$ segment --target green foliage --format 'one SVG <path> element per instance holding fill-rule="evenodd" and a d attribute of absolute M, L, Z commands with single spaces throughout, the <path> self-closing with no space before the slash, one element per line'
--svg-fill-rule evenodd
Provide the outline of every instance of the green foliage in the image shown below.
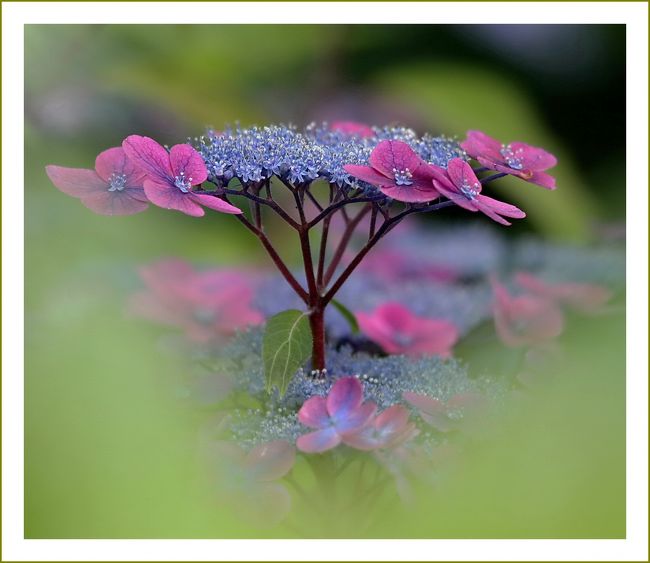
<path fill-rule="evenodd" d="M 355 316 L 350 310 L 337 300 L 333 299 L 330 302 L 332 306 L 334 306 L 345 319 L 348 323 L 353 334 L 359 334 L 359 326 L 357 320 Z"/>
<path fill-rule="evenodd" d="M 298 310 L 287 310 L 271 317 L 267 322 L 263 340 L 263 347 L 262 351 L 267 391 L 271 391 L 273 386 L 278 388 L 280 395 L 284 395 L 292 377 L 308 358 L 311 352 L 312 340 L 307 314 Z"/>

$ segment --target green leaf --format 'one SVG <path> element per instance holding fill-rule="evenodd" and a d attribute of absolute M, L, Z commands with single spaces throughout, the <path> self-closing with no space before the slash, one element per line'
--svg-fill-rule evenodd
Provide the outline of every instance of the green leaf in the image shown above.
<path fill-rule="evenodd" d="M 310 356 L 312 347 L 312 338 L 307 313 L 296 310 L 287 310 L 271 317 L 267 322 L 263 340 L 262 353 L 263 357 L 267 392 L 270 392 L 273 386 L 277 387 L 281 396 L 285 393 L 291 379 L 297 371 Z"/>
<path fill-rule="evenodd" d="M 338 310 L 348 323 L 351 329 L 353 334 L 359 333 L 359 326 L 356 318 L 354 314 L 346 307 L 338 301 L 332 298 L 331 304 Z"/>

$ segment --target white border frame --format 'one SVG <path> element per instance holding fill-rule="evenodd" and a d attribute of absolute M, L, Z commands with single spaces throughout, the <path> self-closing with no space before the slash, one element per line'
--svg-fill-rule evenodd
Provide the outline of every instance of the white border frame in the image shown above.
<path fill-rule="evenodd" d="M 4 561 L 82 561 L 105 560 L 115 561 L 310 560 L 462 560 L 510 561 L 515 560 L 648 561 L 648 412 L 647 408 L 648 390 L 648 275 L 648 6 L 645 2 L 497 3 L 408 3 L 404 2 L 374 3 L 361 2 L 307 3 L 302 2 L 212 3 L 127 3 L 6 3 L 2 4 L 3 85 L 2 100 L 2 187 L 2 262 L 4 274 L 2 289 L 3 358 L 2 405 L 2 544 Z M 627 539 L 623 540 L 25 540 L 23 521 L 23 380 L 23 238 L 24 114 L 24 23 L 197 23 L 196 13 L 201 15 L 201 23 L 413 23 L 626 23 L 627 27 L 627 169 L 632 181 L 627 192 L 628 299 L 635 311 L 627 317 L 627 447 Z"/>

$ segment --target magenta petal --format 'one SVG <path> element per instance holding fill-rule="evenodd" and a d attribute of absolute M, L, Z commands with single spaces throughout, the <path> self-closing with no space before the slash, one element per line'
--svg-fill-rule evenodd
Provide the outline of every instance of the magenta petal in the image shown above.
<path fill-rule="evenodd" d="M 120 191 L 111 192 L 105 191 L 95 195 L 83 197 L 81 199 L 82 204 L 96 213 L 103 215 L 112 216 L 131 215 L 139 213 L 147 209 L 148 203 L 132 198 L 126 191 L 118 192 Z"/>
<path fill-rule="evenodd" d="M 502 143 L 499 141 L 478 130 L 470 130 L 467 134 L 467 139 L 459 144 L 466 151 L 468 155 L 474 158 L 480 157 L 488 159 L 493 161 L 498 162 L 503 160 L 501 153 Z"/>
<path fill-rule="evenodd" d="M 327 402 L 325 397 L 315 396 L 310 398 L 303 404 L 298 413 L 298 419 L 302 424 L 311 428 L 324 428 L 330 424 L 330 417 L 327 408 Z"/>
<path fill-rule="evenodd" d="M 242 214 L 242 211 L 238 208 L 230 204 L 218 197 L 211 195 L 195 193 L 191 193 L 191 199 L 203 206 L 219 212 L 230 214 Z"/>
<path fill-rule="evenodd" d="M 408 424 L 409 414 L 408 410 L 403 405 L 393 405 L 382 412 L 375 418 L 374 425 L 381 434 L 397 434 L 403 431 Z"/>
<path fill-rule="evenodd" d="M 457 205 L 469 211 L 474 212 L 478 211 L 474 201 L 468 198 L 456 189 L 456 187 L 448 181 L 444 183 L 437 180 L 433 180 L 433 184 L 437 188 L 441 195 L 452 201 Z"/>
<path fill-rule="evenodd" d="M 408 169 L 413 173 L 423 163 L 422 159 L 417 155 L 409 145 L 401 141 L 385 140 L 379 143 L 372 152 L 369 158 L 370 165 L 375 169 L 386 176 L 392 178 L 394 177 L 394 170 L 403 171 Z"/>
<path fill-rule="evenodd" d="M 128 159 L 122 147 L 114 147 L 101 152 L 97 157 L 95 161 L 95 169 L 98 175 L 109 184 L 113 174 L 126 176 L 125 186 L 132 188 L 142 187 L 145 176 L 140 170 L 136 168 L 132 161 Z"/>
<path fill-rule="evenodd" d="M 455 186 L 460 190 L 465 186 L 474 187 L 480 194 L 481 185 L 473 170 L 469 164 L 460 158 L 454 158 L 449 161 L 447 171 L 449 177 Z"/>
<path fill-rule="evenodd" d="M 172 146 L 169 156 L 172 170 L 174 177 L 184 175 L 185 178 L 189 180 L 192 186 L 202 184 L 207 178 L 207 169 L 201 156 L 190 144 L 180 144 Z"/>
<path fill-rule="evenodd" d="M 364 451 L 369 451 L 379 448 L 382 444 L 380 437 L 375 429 L 374 425 L 370 424 L 362 428 L 353 432 L 345 434 L 342 438 L 343 443 L 353 448 Z"/>
<path fill-rule="evenodd" d="M 425 187 L 421 185 L 397 185 L 393 183 L 392 185 L 378 186 L 379 190 L 385 195 L 397 201 L 411 203 L 426 203 L 438 198 L 440 195 L 432 183 Z"/>
<path fill-rule="evenodd" d="M 293 466 L 295 459 L 295 449 L 293 445 L 284 440 L 277 440 L 259 445 L 249 452 L 246 458 L 246 465 L 252 473 L 255 479 L 259 481 L 269 481 L 279 479 L 289 472 Z"/>
<path fill-rule="evenodd" d="M 205 214 L 204 210 L 198 203 L 194 202 L 191 193 L 184 193 L 174 186 L 169 184 L 163 184 L 149 180 L 145 180 L 144 185 L 145 193 L 150 202 L 162 208 L 177 210 L 191 216 L 200 217 Z"/>
<path fill-rule="evenodd" d="M 545 172 L 539 171 L 535 171 L 528 181 L 532 183 L 548 189 L 552 190 L 556 189 L 556 179 L 551 175 Z"/>
<path fill-rule="evenodd" d="M 556 157 L 543 149 L 538 147 L 534 147 L 525 143 L 518 142 L 514 142 L 509 145 L 511 149 L 517 153 L 521 160 L 524 169 L 528 169 L 534 171 L 542 171 L 553 167 L 557 165 L 557 161 Z"/>
<path fill-rule="evenodd" d="M 345 434 L 349 432 L 353 432 L 365 426 L 372 418 L 376 414 L 377 407 L 375 403 L 368 401 L 347 414 L 343 419 L 343 417 L 334 419 L 336 429 L 339 434 Z"/>
<path fill-rule="evenodd" d="M 526 217 L 525 212 L 513 205 L 482 195 L 476 198 L 481 205 L 489 206 L 495 212 L 505 216 L 519 219 Z"/>
<path fill-rule="evenodd" d="M 344 166 L 344 170 L 349 174 L 354 177 L 378 187 L 391 185 L 394 183 L 392 179 L 385 176 L 368 166 L 354 165 L 350 164 Z"/>
<path fill-rule="evenodd" d="M 75 197 L 82 197 L 97 194 L 108 190 L 108 185 L 93 170 L 85 169 L 67 168 L 49 164 L 46 168 L 46 172 L 51 181 L 59 190 L 68 195 Z"/>
<path fill-rule="evenodd" d="M 406 401 L 421 411 L 428 414 L 437 414 L 445 410 L 444 404 L 440 400 L 431 397 L 427 395 L 410 392 L 404 392 L 403 397 Z"/>
<path fill-rule="evenodd" d="M 370 137 L 374 136 L 374 132 L 372 128 L 363 123 L 351 121 L 339 121 L 332 123 L 330 128 L 334 131 L 338 131 L 350 135 L 356 135 L 362 137 Z"/>
<path fill-rule="evenodd" d="M 167 183 L 173 181 L 173 175 L 170 163 L 170 157 L 166 150 L 161 145 L 151 138 L 137 135 L 131 135 L 123 141 L 122 146 L 128 158 L 131 160 L 135 167 L 143 172 L 152 180 L 161 183 Z"/>
<path fill-rule="evenodd" d="M 306 453 L 319 453 L 334 448 L 341 442 L 341 438 L 333 427 L 330 427 L 298 437 L 296 444 L 298 449 Z"/>
<path fill-rule="evenodd" d="M 332 387 L 326 399 L 326 408 L 331 418 L 342 419 L 360 406 L 363 396 L 363 389 L 361 383 L 354 377 L 344 377 L 337 380 Z"/>

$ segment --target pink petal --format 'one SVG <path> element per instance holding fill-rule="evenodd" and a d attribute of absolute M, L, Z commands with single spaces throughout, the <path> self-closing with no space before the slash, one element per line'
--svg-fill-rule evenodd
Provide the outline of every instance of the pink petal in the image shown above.
<path fill-rule="evenodd" d="M 388 197 L 400 202 L 417 203 L 426 203 L 438 198 L 440 195 L 432 183 L 430 183 L 425 186 L 421 184 L 403 185 L 393 184 L 389 186 L 378 186 L 378 189 Z"/>
<path fill-rule="evenodd" d="M 205 194 L 191 193 L 191 199 L 203 206 L 219 212 L 230 214 L 242 214 L 242 211 L 238 208 L 226 202 L 220 198 L 215 196 Z"/>
<path fill-rule="evenodd" d="M 457 189 L 461 190 L 466 185 L 472 187 L 476 187 L 476 188 L 480 194 L 481 185 L 473 170 L 469 164 L 460 158 L 454 158 L 449 161 L 447 171 L 449 177 Z"/>
<path fill-rule="evenodd" d="M 384 434 L 394 435 L 403 432 L 408 425 L 409 413 L 407 409 L 401 405 L 393 405 L 385 410 L 377 416 L 373 422 L 374 427 Z"/>
<path fill-rule="evenodd" d="M 535 171 L 528 181 L 532 183 L 548 189 L 552 190 L 556 189 L 556 179 L 551 175 L 545 172 L 539 171 Z"/>
<path fill-rule="evenodd" d="M 356 312 L 356 317 L 361 331 L 372 340 L 378 344 L 388 353 L 398 353 L 393 342 L 393 335 L 394 331 L 386 320 L 379 317 L 374 312 L 372 315 L 362 312 Z"/>
<path fill-rule="evenodd" d="M 406 401 L 422 412 L 433 415 L 441 413 L 445 411 L 445 405 L 440 400 L 431 397 L 427 395 L 410 392 L 404 392 L 403 397 Z"/>
<path fill-rule="evenodd" d="M 67 168 L 49 164 L 46 168 L 46 172 L 51 181 L 59 190 L 68 195 L 75 197 L 81 197 L 88 196 L 104 192 L 108 190 L 108 185 L 93 170 L 85 169 Z"/>
<path fill-rule="evenodd" d="M 353 448 L 363 451 L 369 451 L 380 448 L 382 445 L 382 441 L 379 435 L 373 425 L 370 424 L 354 432 L 349 433 L 342 437 L 342 442 Z"/>
<path fill-rule="evenodd" d="M 295 450 L 293 445 L 283 439 L 261 444 L 250 451 L 246 458 L 245 464 L 252 473 L 257 481 L 270 481 L 279 479 L 289 472 L 293 466 L 295 459 Z"/>
<path fill-rule="evenodd" d="M 336 429 L 338 433 L 344 435 L 349 432 L 353 432 L 366 425 L 376 413 L 377 407 L 375 403 L 368 401 L 350 412 L 344 417 L 339 417 L 334 420 Z"/>
<path fill-rule="evenodd" d="M 332 387 L 326 399 L 326 408 L 331 418 L 344 418 L 360 406 L 363 398 L 363 388 L 359 380 L 354 377 L 344 377 L 337 380 Z"/>
<path fill-rule="evenodd" d="M 525 143 L 517 142 L 512 142 L 510 145 L 511 149 L 516 152 L 521 159 L 522 163 L 524 169 L 528 169 L 534 171 L 542 171 L 553 167 L 557 165 L 557 160 L 555 156 L 541 148 L 532 146 Z"/>
<path fill-rule="evenodd" d="M 404 351 L 412 355 L 418 355 L 422 354 L 433 355 L 439 355 L 443 357 L 447 357 L 451 355 L 451 351 L 453 347 L 457 342 L 459 337 L 459 332 L 456 326 L 449 321 L 433 319 L 418 319 L 418 323 L 414 330 L 414 343 Z"/>
<path fill-rule="evenodd" d="M 137 135 L 131 135 L 123 141 L 122 146 L 127 156 L 135 166 L 147 175 L 150 179 L 159 183 L 173 183 L 173 174 L 170 163 L 170 157 L 166 150 L 161 145 L 151 138 Z"/>
<path fill-rule="evenodd" d="M 195 202 L 191 193 L 184 193 L 174 186 L 167 183 L 163 184 L 149 180 L 145 180 L 144 185 L 145 193 L 150 202 L 162 208 L 177 210 L 194 217 L 200 217 L 205 214 L 204 210 L 199 204 Z"/>
<path fill-rule="evenodd" d="M 410 310 L 401 304 L 396 302 L 389 302 L 383 304 L 375 310 L 375 315 L 384 320 L 393 330 L 400 331 L 408 330 L 412 325 L 412 321 L 414 317 Z"/>
<path fill-rule="evenodd" d="M 349 174 L 354 177 L 378 187 L 386 185 L 392 185 L 394 182 L 392 178 L 388 178 L 378 172 L 373 168 L 368 166 L 354 165 L 350 164 L 344 166 L 344 170 Z"/>
<path fill-rule="evenodd" d="M 305 401 L 298 413 L 298 420 L 304 425 L 316 429 L 323 428 L 330 425 L 330 416 L 327 409 L 327 403 L 325 397 L 318 396 L 314 396 Z"/>
<path fill-rule="evenodd" d="M 106 191 L 95 195 L 85 196 L 81 198 L 82 204 L 96 213 L 109 216 L 132 215 L 142 212 L 148 208 L 148 204 L 132 197 L 125 191 L 121 191 L 110 192 Z"/>
<path fill-rule="evenodd" d="M 374 132 L 372 128 L 365 124 L 359 122 L 349 121 L 337 121 L 331 124 L 331 129 L 334 131 L 339 131 L 349 135 L 356 135 L 360 137 L 370 137 L 374 136 Z"/>
<path fill-rule="evenodd" d="M 114 147 L 101 152 L 97 157 L 95 161 L 95 169 L 99 177 L 103 179 L 106 183 L 110 183 L 111 177 L 114 174 L 127 176 L 125 186 L 130 187 L 142 187 L 144 179 L 144 175 L 127 157 L 122 147 Z"/>
<path fill-rule="evenodd" d="M 369 158 L 370 165 L 382 174 L 390 178 L 394 178 L 394 170 L 403 171 L 408 168 L 411 172 L 415 172 L 418 167 L 423 163 L 422 159 L 415 153 L 408 144 L 400 141 L 384 140 L 379 143 L 372 152 Z"/>
<path fill-rule="evenodd" d="M 526 216 L 525 212 L 510 204 L 496 200 L 487 196 L 479 195 L 477 199 L 480 205 L 479 210 L 483 206 L 487 206 L 498 214 L 513 218 L 525 218 Z"/>
<path fill-rule="evenodd" d="M 341 443 L 341 438 L 333 427 L 330 427 L 298 437 L 296 444 L 298 449 L 306 453 L 319 453 L 333 448 Z"/>
<path fill-rule="evenodd" d="M 480 131 L 476 130 L 470 130 L 467 134 L 467 139 L 459 144 L 466 151 L 468 155 L 474 158 L 481 157 L 497 162 L 504 160 L 501 154 L 502 143 Z"/>
<path fill-rule="evenodd" d="M 478 210 L 475 202 L 457 190 L 457 188 L 448 180 L 444 183 L 437 180 L 433 180 L 434 185 L 442 195 L 455 203 L 455 204 L 464 209 L 473 212 L 477 212 Z"/>
<path fill-rule="evenodd" d="M 170 151 L 169 157 L 174 177 L 184 175 L 184 177 L 191 181 L 192 186 L 202 184 L 207 178 L 207 169 L 201 156 L 190 144 L 179 144 L 173 146 Z"/>

